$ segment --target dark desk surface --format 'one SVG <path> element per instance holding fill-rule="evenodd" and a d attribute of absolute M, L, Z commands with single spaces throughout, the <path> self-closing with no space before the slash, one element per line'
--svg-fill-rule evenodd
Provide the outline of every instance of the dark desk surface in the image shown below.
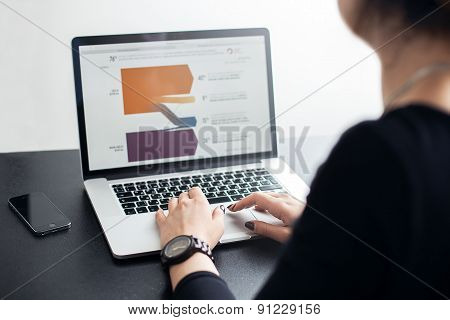
<path fill-rule="evenodd" d="M 17 299 L 157 299 L 169 297 L 169 283 L 157 256 L 142 257 L 123 261 L 114 259 L 110 253 L 98 222 L 83 187 L 80 171 L 78 150 L 0 154 L 0 249 L 0 298 Z M 243 299 L 253 297 L 269 275 L 281 246 L 269 240 L 255 240 L 221 246 L 215 249 L 215 254 L 219 271 L 237 297 Z M 33 236 L 9 208 L 7 202 L 8 198 L 34 191 L 44 192 L 72 221 L 72 229 L 40 238 Z"/>

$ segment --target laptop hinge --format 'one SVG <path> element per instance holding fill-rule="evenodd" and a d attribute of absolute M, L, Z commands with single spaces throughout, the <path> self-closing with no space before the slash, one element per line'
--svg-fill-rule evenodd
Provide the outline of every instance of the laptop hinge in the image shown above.
<path fill-rule="evenodd" d="M 108 180 L 113 180 L 155 175 L 175 173 L 186 172 L 209 169 L 242 165 L 258 163 L 263 159 L 259 157 L 257 158 L 251 157 L 253 158 L 240 159 L 236 159 L 224 161 L 206 161 L 199 163 L 191 164 L 184 166 L 179 164 L 175 165 L 168 163 L 154 167 L 145 168 L 141 167 L 132 167 L 127 170 L 122 169 L 115 172 L 109 172 L 106 174 L 92 174 L 88 177 L 84 177 L 86 180 L 98 178 L 105 178 Z"/>

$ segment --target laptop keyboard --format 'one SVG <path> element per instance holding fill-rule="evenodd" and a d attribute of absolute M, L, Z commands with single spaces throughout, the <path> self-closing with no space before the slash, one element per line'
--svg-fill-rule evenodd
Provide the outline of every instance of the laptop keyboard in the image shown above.
<path fill-rule="evenodd" d="M 125 214 L 128 215 L 151 212 L 155 212 L 160 208 L 167 211 L 170 198 L 177 197 L 182 193 L 193 187 L 200 187 L 204 193 L 210 204 L 214 204 L 238 201 L 252 192 L 281 190 L 282 188 L 273 176 L 265 168 L 250 169 L 208 174 L 192 175 L 167 179 L 150 180 L 146 181 L 132 182 L 121 184 L 113 184 L 112 188 Z"/>

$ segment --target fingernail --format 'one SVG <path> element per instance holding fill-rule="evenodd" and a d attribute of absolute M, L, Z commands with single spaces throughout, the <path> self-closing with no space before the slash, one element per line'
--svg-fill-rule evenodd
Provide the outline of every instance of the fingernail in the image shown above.
<path fill-rule="evenodd" d="M 233 211 L 235 204 L 234 202 L 233 204 L 231 204 L 228 206 L 226 207 L 231 211 Z"/>
<path fill-rule="evenodd" d="M 249 221 L 245 223 L 245 227 L 248 228 L 248 229 L 253 231 L 255 226 L 254 223 L 255 222 Z"/>
<path fill-rule="evenodd" d="M 224 205 L 220 205 L 219 207 L 223 212 L 225 215 L 226 210 Z"/>

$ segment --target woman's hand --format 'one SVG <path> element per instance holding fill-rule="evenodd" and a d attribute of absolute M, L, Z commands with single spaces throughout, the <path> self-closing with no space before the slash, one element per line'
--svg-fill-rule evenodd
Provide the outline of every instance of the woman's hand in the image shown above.
<path fill-rule="evenodd" d="M 280 242 L 285 242 L 290 236 L 292 232 L 292 227 L 291 227 L 304 211 L 305 204 L 284 193 L 267 193 L 257 192 L 251 194 L 232 205 L 227 208 L 233 212 L 254 206 L 256 210 L 269 213 L 283 222 L 285 226 L 277 226 L 260 221 L 248 221 L 245 225 L 246 227 L 256 233 L 273 239 Z"/>
<path fill-rule="evenodd" d="M 206 198 L 199 187 L 194 187 L 187 192 L 181 193 L 179 198 L 173 198 L 169 201 L 168 208 L 169 212 L 167 218 L 160 208 L 156 214 L 156 220 L 159 228 L 162 247 L 172 239 L 180 235 L 192 235 L 206 242 L 210 245 L 211 249 L 215 247 L 224 232 L 224 218 L 225 208 L 221 206 L 212 211 Z M 183 262 L 170 267 L 170 274 L 173 290 L 185 276 L 191 273 L 199 271 L 209 271 L 218 274 L 216 267 L 209 257 L 201 253 L 196 253 Z"/>
<path fill-rule="evenodd" d="M 168 213 L 167 218 L 160 208 L 156 214 L 156 220 L 159 228 L 162 247 L 172 239 L 180 235 L 193 235 L 206 242 L 210 245 L 211 249 L 215 247 L 223 234 L 224 230 L 224 208 L 217 207 L 212 213 L 208 202 L 200 188 L 195 187 L 186 192 L 181 193 L 179 198 L 172 198 L 168 204 Z"/>

